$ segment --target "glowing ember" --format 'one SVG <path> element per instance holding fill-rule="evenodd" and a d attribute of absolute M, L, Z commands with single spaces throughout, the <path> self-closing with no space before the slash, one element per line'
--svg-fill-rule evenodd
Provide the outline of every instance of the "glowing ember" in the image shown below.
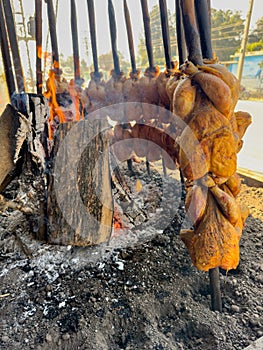
<path fill-rule="evenodd" d="M 114 213 L 113 222 L 114 232 L 113 236 L 117 235 L 118 230 L 123 229 L 125 229 L 126 228 L 124 224 L 123 224 L 118 211 L 117 210 L 116 206 L 114 209 Z"/>

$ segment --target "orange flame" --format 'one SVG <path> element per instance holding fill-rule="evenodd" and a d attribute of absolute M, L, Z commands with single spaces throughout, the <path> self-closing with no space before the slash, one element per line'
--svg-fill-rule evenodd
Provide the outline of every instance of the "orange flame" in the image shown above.
<path fill-rule="evenodd" d="M 46 59 L 50 57 L 51 57 L 51 53 L 43 51 L 42 50 L 42 46 L 37 46 L 37 57 L 41 59 L 41 58 Z"/>
<path fill-rule="evenodd" d="M 49 123 L 49 139 L 53 139 L 53 130 L 56 126 L 56 122 L 62 123 L 67 122 L 67 116 L 63 112 L 57 101 L 57 93 L 61 91 L 69 93 L 72 99 L 74 112 L 73 112 L 75 121 L 79 121 L 81 117 L 84 120 L 84 107 L 80 97 L 81 93 L 81 89 L 75 83 L 74 79 L 71 80 L 69 84 L 63 78 L 61 81 L 59 62 L 53 62 L 53 68 L 49 72 L 49 77 L 47 81 L 47 91 L 43 94 L 49 101 L 50 110 Z M 55 117 L 58 119 L 55 121 Z"/>
<path fill-rule="evenodd" d="M 53 134 L 52 127 L 51 125 L 56 115 L 58 117 L 59 121 L 59 123 L 62 123 L 66 121 L 66 119 L 61 108 L 60 107 L 57 101 L 56 92 L 57 92 L 55 71 L 51 69 L 50 69 L 49 73 L 49 77 L 47 81 L 47 90 L 48 91 L 44 92 L 44 96 L 49 100 L 50 112 L 49 121 L 48 119 L 49 125 L 49 139 L 53 139 Z M 55 69 L 55 65 L 54 63 L 54 67 Z"/>

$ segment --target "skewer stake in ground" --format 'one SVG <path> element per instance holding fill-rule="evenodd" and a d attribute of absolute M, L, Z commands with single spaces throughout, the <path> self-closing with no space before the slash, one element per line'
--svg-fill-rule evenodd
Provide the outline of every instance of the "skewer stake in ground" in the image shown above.
<path fill-rule="evenodd" d="M 150 22 L 150 18 L 148 8 L 147 0 L 141 0 L 141 5 L 143 17 L 144 30 L 145 34 L 145 38 L 147 53 L 149 64 L 150 69 L 153 70 L 154 70 L 153 50 L 151 33 Z"/>
<path fill-rule="evenodd" d="M 15 70 L 15 74 L 17 85 L 18 92 L 25 92 L 24 79 L 22 65 L 19 50 L 15 27 L 14 19 L 10 2 L 10 0 L 3 0 L 3 6 L 5 15 L 6 25 L 8 33 L 9 41 L 11 49 L 13 60 Z"/>
<path fill-rule="evenodd" d="M 40 94 L 42 93 L 43 78 L 42 77 L 42 0 L 35 0 L 35 15 L 36 35 L 36 83 L 37 93 Z"/>
<path fill-rule="evenodd" d="M 76 83 L 80 83 L 80 67 L 79 50 L 78 35 L 77 20 L 76 7 L 75 0 L 71 0 L 71 23 L 72 39 L 73 51 L 74 71 L 74 75 L 75 81 Z"/>
<path fill-rule="evenodd" d="M 94 74 L 94 78 L 99 80 L 100 78 L 98 63 L 97 45 L 96 36 L 96 23 L 95 18 L 94 1 L 92 0 L 87 0 L 88 9 L 89 23 L 90 32 L 91 40 L 92 54 L 93 58 Z"/>
<path fill-rule="evenodd" d="M 203 53 L 201 47 L 200 35 L 197 28 L 195 8 L 194 0 L 185 0 L 181 2 L 182 7 L 184 28 L 186 42 L 188 50 L 188 59 L 196 65 L 203 65 L 203 58 L 211 58 L 212 54 L 210 29 L 209 20 L 209 12 L 207 7 L 206 12 L 199 17 L 200 23 L 203 28 L 202 35 L 206 35 L 203 40 L 210 40 L 210 41 L 203 45 Z M 220 287 L 220 279 L 219 268 L 218 267 L 209 270 L 211 301 L 212 310 L 222 312 L 222 303 Z M 211 57 L 203 57 L 203 55 L 207 55 Z"/>
<path fill-rule="evenodd" d="M 188 49 L 188 59 L 196 65 L 197 64 L 201 65 L 203 64 L 201 47 L 200 38 L 198 31 L 196 20 L 195 8 L 194 4 L 194 0 L 185 0 L 181 2 L 182 6 L 183 19 L 184 27 L 184 31 L 186 40 L 186 44 Z"/>
<path fill-rule="evenodd" d="M 133 37 L 130 14 L 128 7 L 127 2 L 128 1 L 124 0 L 124 9 L 126 28 L 127 32 L 127 36 L 128 40 L 130 57 L 131 63 L 132 73 L 136 74 L 137 72 L 135 56 L 134 44 Z"/>
<path fill-rule="evenodd" d="M 0 43 L 3 62 L 7 86 L 10 100 L 16 89 L 15 85 L 15 81 L 12 68 L 11 58 L 9 48 L 8 39 L 6 29 L 3 12 L 2 4 L 0 2 Z"/>
<path fill-rule="evenodd" d="M 198 25 L 200 36 L 201 45 L 202 53 L 203 58 L 210 59 L 214 58 L 213 57 L 212 49 L 211 32 L 209 14 L 209 12 L 207 0 L 195 0 L 195 6 L 198 23 Z"/>
<path fill-rule="evenodd" d="M 149 69 L 152 71 L 156 70 L 155 69 L 154 64 L 153 53 L 153 49 L 151 33 L 150 22 L 150 17 L 148 7 L 147 0 L 141 0 L 141 5 L 143 17 L 144 30 L 145 34 L 145 40 L 147 53 L 149 65 Z M 149 177 L 151 173 L 150 169 L 150 165 L 149 161 L 146 155 L 146 167 Z"/>
<path fill-rule="evenodd" d="M 52 50 L 52 61 L 58 65 L 59 65 L 59 56 L 57 39 L 56 24 L 56 19 L 53 4 L 52 0 L 45 0 L 47 4 L 48 19 L 49 25 L 51 42 Z"/>
<path fill-rule="evenodd" d="M 220 284 L 220 277 L 219 268 L 214 268 L 209 270 L 210 287 L 211 297 L 211 307 L 213 311 L 217 311 L 222 312 L 222 302 Z"/>
<path fill-rule="evenodd" d="M 116 74 L 116 75 L 120 75 L 120 69 L 118 53 L 117 48 L 117 31 L 116 24 L 115 13 L 112 1 L 110 0 L 108 0 L 108 10 L 110 29 L 110 33 L 111 41 L 112 51 L 114 66 L 114 70 Z"/>
<path fill-rule="evenodd" d="M 160 14 L 162 31 L 163 43 L 165 56 L 166 64 L 167 69 L 171 69 L 172 67 L 171 53 L 170 38 L 169 29 L 168 16 L 167 5 L 166 0 L 159 0 Z"/>
<path fill-rule="evenodd" d="M 184 29 L 183 25 L 182 12 L 181 0 L 176 0 L 176 29 L 177 35 L 178 49 L 179 61 L 179 65 L 183 64 L 187 57 L 187 51 L 185 39 Z"/>

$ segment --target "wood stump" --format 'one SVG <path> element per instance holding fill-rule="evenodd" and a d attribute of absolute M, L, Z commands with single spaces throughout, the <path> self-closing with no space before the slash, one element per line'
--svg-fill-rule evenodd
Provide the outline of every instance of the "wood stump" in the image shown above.
<path fill-rule="evenodd" d="M 100 119 L 91 121 L 70 122 L 59 125 L 54 138 L 54 147 L 50 159 L 48 181 L 47 218 L 48 218 L 47 239 L 49 243 L 66 245 L 85 246 L 98 244 L 107 241 L 110 237 L 112 231 L 113 213 L 113 204 L 109 163 L 109 141 L 107 135 L 108 125 L 105 120 Z"/>
<path fill-rule="evenodd" d="M 20 125 L 20 117 L 16 110 L 10 105 L 7 105 L 3 113 L 0 118 L 0 143 L 1 147 L 0 158 L 0 191 L 1 193 L 15 175 L 16 171 L 15 157 L 17 146 L 17 140 L 16 136 Z"/>

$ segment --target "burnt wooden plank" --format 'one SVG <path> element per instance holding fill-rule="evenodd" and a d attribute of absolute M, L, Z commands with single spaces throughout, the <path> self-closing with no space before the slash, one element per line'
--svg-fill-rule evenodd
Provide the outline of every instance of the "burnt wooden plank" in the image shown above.
<path fill-rule="evenodd" d="M 76 127 L 76 122 L 60 124 L 54 139 L 54 152 L 51 157 L 48 191 L 47 213 L 48 219 L 48 230 L 47 235 L 49 243 L 65 245 L 86 246 L 98 244 L 107 241 L 110 237 L 112 229 L 113 211 L 113 203 L 111 189 L 111 183 L 109 165 L 108 138 L 106 132 L 99 132 L 105 129 L 106 122 L 102 120 L 91 121 L 79 121 L 76 134 L 75 136 L 73 128 Z M 83 140 L 91 140 L 86 146 L 83 152 Z"/>
<path fill-rule="evenodd" d="M 16 174 L 16 165 L 14 161 L 15 156 L 16 152 L 17 140 L 16 136 L 20 125 L 20 117 L 16 110 L 12 106 L 8 104 L 0 118 L 0 150 L 1 148 L 0 157 L 0 191 L 1 193 L 10 182 Z"/>

